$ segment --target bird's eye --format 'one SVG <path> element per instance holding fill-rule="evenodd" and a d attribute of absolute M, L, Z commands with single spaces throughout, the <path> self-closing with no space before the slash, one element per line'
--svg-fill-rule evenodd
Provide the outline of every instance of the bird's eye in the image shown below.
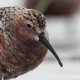
<path fill-rule="evenodd" d="M 27 24 L 27 28 L 31 29 L 32 27 L 32 25 L 31 24 Z"/>
<path fill-rule="evenodd" d="M 26 24 L 26 26 L 28 29 L 32 29 L 33 28 L 33 24 L 29 22 L 29 23 Z"/>

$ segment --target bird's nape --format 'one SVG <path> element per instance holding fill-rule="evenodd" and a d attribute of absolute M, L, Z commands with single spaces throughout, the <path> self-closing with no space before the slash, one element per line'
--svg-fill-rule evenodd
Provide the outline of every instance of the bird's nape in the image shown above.
<path fill-rule="evenodd" d="M 63 65 L 61 61 L 56 53 L 48 41 L 44 35 L 44 32 L 43 32 L 41 33 L 40 33 L 38 37 L 39 37 L 39 41 L 43 43 L 52 53 L 56 58 L 58 61 L 60 66 L 63 67 Z"/>

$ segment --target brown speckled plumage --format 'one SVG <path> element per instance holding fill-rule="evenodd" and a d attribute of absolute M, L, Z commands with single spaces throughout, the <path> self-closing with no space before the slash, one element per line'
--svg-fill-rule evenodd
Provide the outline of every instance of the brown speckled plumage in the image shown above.
<path fill-rule="evenodd" d="M 58 61 L 61 67 L 62 67 L 62 64 L 59 58 L 54 50 L 48 41 L 48 35 L 45 29 L 46 28 L 45 19 L 44 15 L 38 11 L 32 9 L 28 9 L 21 7 L 3 7 L 5 8 L 0 8 L 0 80 L 7 80 L 13 78 L 14 78 L 31 70 L 38 66 L 42 61 L 44 58 L 47 52 L 47 48 L 52 52 Z"/>
<path fill-rule="evenodd" d="M 27 9 L 22 7 L 3 7 L 5 8 L 0 8 L 0 77 L 1 75 L 0 80 L 2 80 L 2 78 L 3 76 L 4 80 L 11 79 L 9 78 L 14 78 L 26 72 L 28 72 L 28 71 L 33 69 L 39 65 L 42 61 L 47 51 L 47 49 L 41 42 L 34 40 L 34 37 L 39 34 L 37 33 L 40 31 L 44 31 L 45 25 L 45 17 L 39 12 L 31 9 Z M 33 25 L 33 29 L 32 30 L 27 28 L 26 25 L 27 23 L 31 23 Z"/>

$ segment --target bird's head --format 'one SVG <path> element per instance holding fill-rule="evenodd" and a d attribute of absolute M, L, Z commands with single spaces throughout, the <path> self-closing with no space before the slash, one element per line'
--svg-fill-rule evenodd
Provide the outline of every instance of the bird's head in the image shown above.
<path fill-rule="evenodd" d="M 51 51 L 58 61 L 61 67 L 62 65 L 62 64 L 59 58 L 54 50 L 50 44 L 48 40 L 48 33 L 46 31 L 46 27 L 45 18 L 43 14 L 35 10 L 29 9 L 24 12 L 22 11 L 21 13 L 17 12 L 13 15 L 12 13 L 13 16 L 10 17 L 10 24 L 9 22 L 10 25 L 8 26 L 12 28 L 6 28 L 6 31 L 7 29 L 10 33 L 10 36 L 12 33 L 12 36 L 17 38 L 17 40 L 19 40 L 26 44 L 29 40 L 32 44 L 32 42 L 36 43 L 34 42 L 40 43 L 45 45 L 45 47 L 46 47 Z M 9 30 L 10 29 L 12 30 Z"/>

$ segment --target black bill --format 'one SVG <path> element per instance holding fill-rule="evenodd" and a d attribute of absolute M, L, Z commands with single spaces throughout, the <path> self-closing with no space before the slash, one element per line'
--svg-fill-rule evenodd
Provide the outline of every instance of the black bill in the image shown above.
<path fill-rule="evenodd" d="M 40 32 L 39 39 L 40 43 L 41 42 L 51 51 L 58 61 L 60 66 L 63 67 L 63 65 L 61 61 L 56 53 L 48 41 L 44 35 L 44 32 L 42 32 L 41 34 Z"/>

